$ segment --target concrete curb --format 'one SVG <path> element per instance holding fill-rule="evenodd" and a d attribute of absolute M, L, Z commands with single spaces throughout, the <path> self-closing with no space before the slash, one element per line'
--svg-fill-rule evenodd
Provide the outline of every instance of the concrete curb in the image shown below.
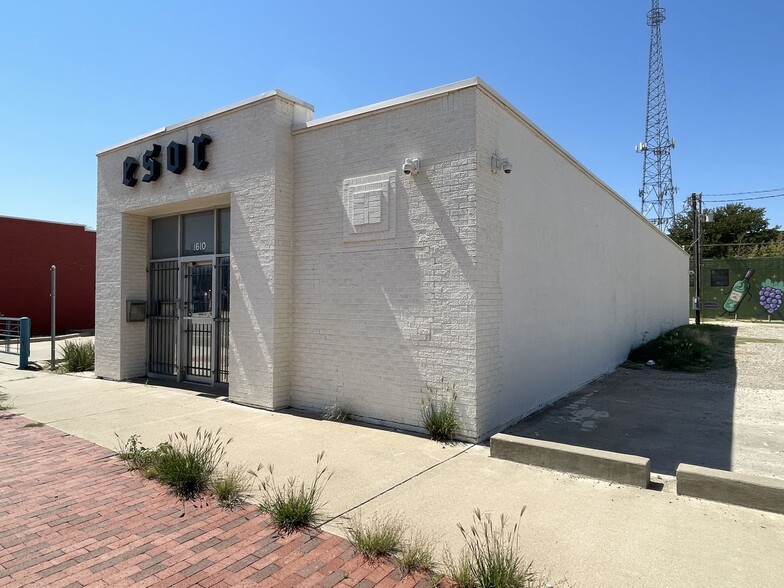
<path fill-rule="evenodd" d="M 784 514 L 784 480 L 769 478 L 737 473 L 681 463 L 676 470 L 677 494 L 731 504 L 777 513 Z"/>
<path fill-rule="evenodd" d="M 629 485 L 647 488 L 650 481 L 651 462 L 649 458 L 586 448 L 564 444 L 504 434 L 496 434 L 491 437 L 490 442 L 491 457 L 572 473 Z"/>

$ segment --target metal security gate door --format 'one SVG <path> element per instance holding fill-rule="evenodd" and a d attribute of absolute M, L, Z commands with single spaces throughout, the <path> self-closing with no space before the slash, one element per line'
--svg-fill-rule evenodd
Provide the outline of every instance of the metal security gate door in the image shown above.
<path fill-rule="evenodd" d="M 230 214 L 229 207 L 155 218 L 150 221 L 150 247 L 148 309 L 148 351 L 147 372 L 150 377 L 166 377 L 214 385 L 228 385 L 229 375 Z"/>
<path fill-rule="evenodd" d="M 178 288 L 179 265 L 177 261 L 150 262 L 149 275 L 149 304 L 148 308 L 149 316 L 148 347 L 149 353 L 147 371 L 154 374 L 178 377 L 178 356 L 177 341 L 179 337 Z"/>
<path fill-rule="evenodd" d="M 213 334 L 215 323 L 213 300 L 214 285 L 213 281 L 214 275 L 212 263 L 183 263 L 184 272 L 182 336 L 182 377 L 187 380 L 208 383 L 213 383 L 213 359 L 216 355 L 214 347 L 215 341 Z"/>

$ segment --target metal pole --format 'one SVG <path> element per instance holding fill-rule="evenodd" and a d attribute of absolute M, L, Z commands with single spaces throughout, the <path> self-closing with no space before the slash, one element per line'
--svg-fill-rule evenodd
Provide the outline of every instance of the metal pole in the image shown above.
<path fill-rule="evenodd" d="M 702 202 L 696 193 L 692 193 L 692 200 L 694 215 L 695 247 L 695 297 L 696 301 L 695 314 L 695 322 L 697 326 L 701 324 L 701 229 Z"/>
<path fill-rule="evenodd" d="M 28 370 L 28 366 L 30 351 L 30 320 L 27 316 L 20 319 L 20 326 L 19 330 L 20 334 L 19 353 L 20 351 L 19 365 L 19 369 Z"/>
<path fill-rule="evenodd" d="M 50 288 L 50 318 L 51 340 L 50 369 L 54 371 L 55 365 L 55 352 L 56 330 L 56 266 L 52 265 L 50 268 L 50 275 L 51 279 Z"/>

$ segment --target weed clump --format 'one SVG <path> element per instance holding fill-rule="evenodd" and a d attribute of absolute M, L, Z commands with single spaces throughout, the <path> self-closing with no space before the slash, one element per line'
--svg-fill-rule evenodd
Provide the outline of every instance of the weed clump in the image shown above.
<path fill-rule="evenodd" d="M 393 555 L 401 551 L 404 530 L 401 520 L 396 517 L 381 517 L 375 514 L 369 522 L 363 521 L 360 515 L 354 518 L 346 529 L 349 541 L 357 552 L 367 558 L 376 558 Z"/>
<path fill-rule="evenodd" d="M 137 470 L 147 477 L 169 486 L 171 492 L 181 500 L 192 500 L 209 490 L 216 471 L 225 454 L 225 448 L 232 440 L 224 442 L 220 439 L 220 429 L 215 433 L 199 429 L 191 439 L 183 431 L 169 436 L 168 442 L 160 443 L 156 449 L 145 448 L 140 442 L 138 435 L 133 435 L 125 442 L 120 441 L 118 436 L 118 457 L 125 462 L 130 470 Z"/>
<path fill-rule="evenodd" d="M 401 567 L 407 574 L 415 571 L 426 572 L 432 572 L 435 565 L 434 550 L 434 544 L 431 539 L 421 534 L 412 534 L 409 539 L 403 545 L 397 558 Z"/>
<path fill-rule="evenodd" d="M 714 344 L 715 328 L 711 329 L 694 325 L 685 325 L 672 330 L 630 352 L 628 359 L 633 362 L 642 363 L 652 361 L 659 367 L 666 370 L 687 371 L 703 371 L 709 367 L 714 355 Z"/>
<path fill-rule="evenodd" d="M 350 420 L 351 414 L 348 406 L 337 400 L 330 406 L 326 407 L 323 417 L 326 420 L 330 420 L 340 422 L 344 422 Z"/>
<path fill-rule="evenodd" d="M 0 392 L 0 411 L 7 411 L 13 409 L 13 404 L 10 400 L 10 396 L 6 393 Z"/>
<path fill-rule="evenodd" d="M 210 483 L 210 489 L 218 501 L 221 507 L 231 510 L 242 505 L 249 496 L 250 490 L 250 484 L 246 470 L 241 466 L 230 466 L 227 461 L 222 471 L 214 476 Z"/>
<path fill-rule="evenodd" d="M 132 435 L 127 441 L 122 441 L 117 433 L 114 434 L 117 439 L 117 455 L 119 459 L 125 462 L 129 470 L 134 471 L 138 471 L 148 478 L 154 478 L 157 461 L 159 455 L 166 447 L 167 443 L 162 443 L 155 449 L 145 447 L 140 441 L 140 437 L 136 434 Z"/>
<path fill-rule="evenodd" d="M 189 439 L 185 433 L 179 432 L 169 436 L 169 442 L 161 446 L 155 465 L 155 479 L 168 486 L 173 494 L 182 500 L 191 500 L 199 496 L 209 489 L 211 480 L 219 465 L 225 456 L 225 447 L 231 440 L 224 443 L 220 438 L 220 429 L 214 434 L 210 431 L 203 431 L 199 428 L 193 438 Z"/>
<path fill-rule="evenodd" d="M 422 399 L 421 414 L 422 422 L 432 439 L 438 441 L 448 441 L 453 439 L 458 431 L 460 424 L 459 414 L 456 406 L 457 396 L 455 389 L 455 382 L 447 385 L 441 390 L 433 384 L 426 384 L 427 395 Z M 444 384 L 443 377 L 440 383 Z"/>
<path fill-rule="evenodd" d="M 95 353 L 94 344 L 90 341 L 79 342 L 65 341 L 61 348 L 62 362 L 58 367 L 58 371 L 63 372 L 78 372 L 91 371 L 95 369 Z"/>
<path fill-rule="evenodd" d="M 254 471 L 248 473 L 256 479 L 261 496 L 258 507 L 260 511 L 270 515 L 277 528 L 283 532 L 289 533 L 299 529 L 317 524 L 321 518 L 323 506 L 322 495 L 326 484 L 332 476 L 328 471 L 326 467 L 321 465 L 324 453 L 322 450 L 316 458 L 317 471 L 312 481 L 307 483 L 294 476 L 281 483 L 275 478 L 274 465 L 269 465 L 265 468 L 261 465 Z"/>

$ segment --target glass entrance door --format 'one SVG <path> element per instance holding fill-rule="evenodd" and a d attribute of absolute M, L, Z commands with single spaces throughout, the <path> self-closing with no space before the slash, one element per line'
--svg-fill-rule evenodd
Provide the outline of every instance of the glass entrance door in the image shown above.
<path fill-rule="evenodd" d="M 213 299 L 214 283 L 213 262 L 190 262 L 183 264 L 184 286 L 182 331 L 182 375 L 185 380 L 209 383 L 214 383 L 214 371 L 213 360 L 215 356 L 214 343 L 214 332 L 215 320 Z"/>

